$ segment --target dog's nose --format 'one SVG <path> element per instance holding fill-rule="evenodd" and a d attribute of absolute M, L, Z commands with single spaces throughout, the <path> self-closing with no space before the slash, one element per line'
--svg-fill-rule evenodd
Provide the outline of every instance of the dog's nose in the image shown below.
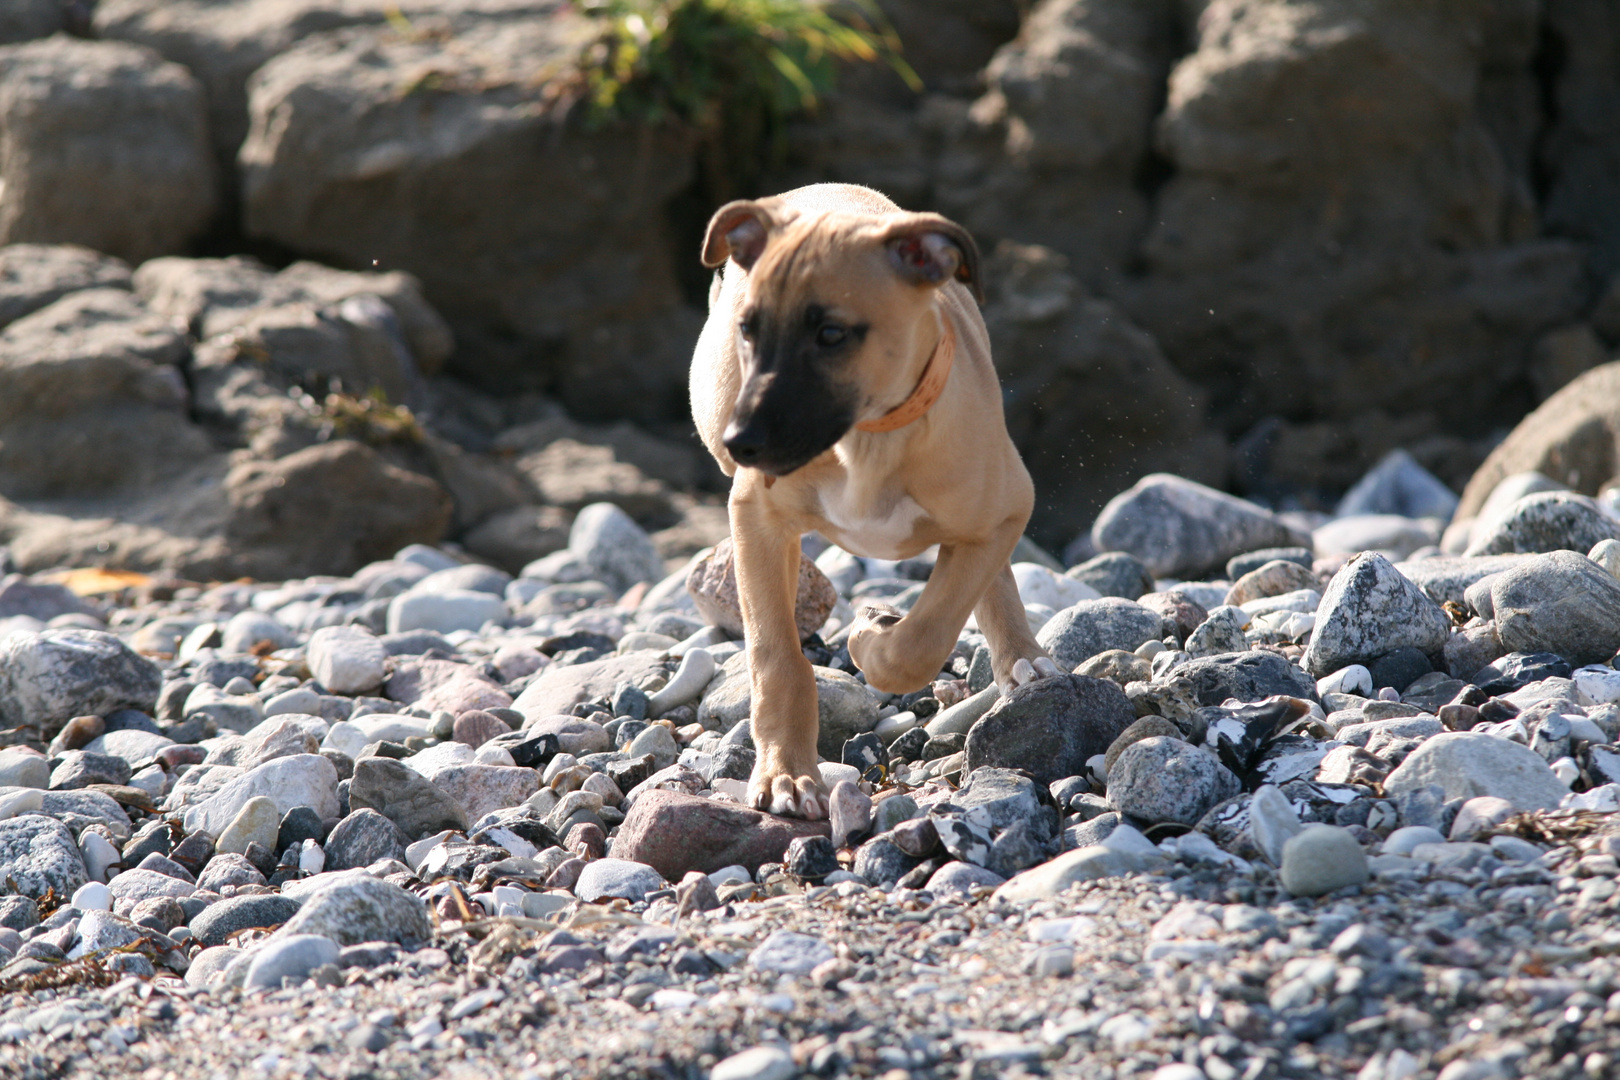
<path fill-rule="evenodd" d="M 726 433 L 723 442 L 728 452 L 737 463 L 746 466 L 751 465 L 759 460 L 765 452 L 767 443 L 763 433 L 754 424 L 740 429 L 734 428 Z"/>

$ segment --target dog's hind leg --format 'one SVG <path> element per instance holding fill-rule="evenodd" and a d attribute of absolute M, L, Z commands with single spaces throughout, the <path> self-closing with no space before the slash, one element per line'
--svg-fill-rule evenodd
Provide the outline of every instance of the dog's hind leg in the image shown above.
<path fill-rule="evenodd" d="M 991 643 L 997 681 L 1007 689 L 1018 681 L 1012 669 L 1018 661 L 1051 663 L 1029 631 L 1007 560 L 1022 531 L 1022 518 L 1009 518 L 982 544 L 942 545 L 934 570 L 915 606 L 905 616 L 883 605 L 863 605 L 847 642 L 852 659 L 865 675 L 869 684 L 885 692 L 906 693 L 920 688 L 936 678 L 951 653 L 970 612 L 980 611 L 980 623 Z"/>
<path fill-rule="evenodd" d="M 734 479 L 730 508 L 734 558 L 750 675 L 752 733 L 758 755 L 748 791 L 748 804 L 771 813 L 814 819 L 827 817 L 827 804 L 817 770 L 819 722 L 817 688 L 812 667 L 802 650 L 794 614 L 800 558 L 799 536 L 771 510 L 762 473 L 744 468 Z"/>

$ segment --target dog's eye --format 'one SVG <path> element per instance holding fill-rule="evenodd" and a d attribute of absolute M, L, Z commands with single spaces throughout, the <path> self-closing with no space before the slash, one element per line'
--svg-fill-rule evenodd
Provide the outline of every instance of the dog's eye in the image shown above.
<path fill-rule="evenodd" d="M 746 319 L 739 322 L 738 329 L 741 336 L 745 338 L 752 338 L 754 334 L 754 329 L 752 320 Z"/>
<path fill-rule="evenodd" d="M 844 343 L 850 332 L 844 327 L 834 324 L 825 324 L 818 331 L 816 337 L 817 344 L 824 348 L 834 348 Z"/>

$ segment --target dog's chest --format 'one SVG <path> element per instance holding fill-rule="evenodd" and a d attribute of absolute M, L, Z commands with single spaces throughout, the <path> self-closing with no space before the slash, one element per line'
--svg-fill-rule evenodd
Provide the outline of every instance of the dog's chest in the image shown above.
<path fill-rule="evenodd" d="M 845 484 L 822 489 L 819 493 L 822 516 L 839 535 L 832 538 L 844 549 L 863 557 L 890 559 L 903 558 L 915 553 L 913 538 L 927 513 L 920 504 L 904 493 L 882 495 L 869 499 L 858 499 Z"/>

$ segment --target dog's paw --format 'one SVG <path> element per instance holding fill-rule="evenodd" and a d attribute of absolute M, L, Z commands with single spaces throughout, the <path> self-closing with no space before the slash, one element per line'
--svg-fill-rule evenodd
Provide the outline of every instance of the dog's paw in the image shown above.
<path fill-rule="evenodd" d="M 748 804 L 756 809 L 780 816 L 816 820 L 827 819 L 829 811 L 827 796 L 818 777 L 770 768 L 763 763 L 755 769 L 748 788 Z"/>
<path fill-rule="evenodd" d="M 1042 656 L 1033 660 L 1022 658 L 1014 662 L 1009 673 L 1003 680 L 999 680 L 1000 691 L 1004 695 L 1019 687 L 1044 678 L 1055 677 L 1063 673 L 1049 657 Z"/>

